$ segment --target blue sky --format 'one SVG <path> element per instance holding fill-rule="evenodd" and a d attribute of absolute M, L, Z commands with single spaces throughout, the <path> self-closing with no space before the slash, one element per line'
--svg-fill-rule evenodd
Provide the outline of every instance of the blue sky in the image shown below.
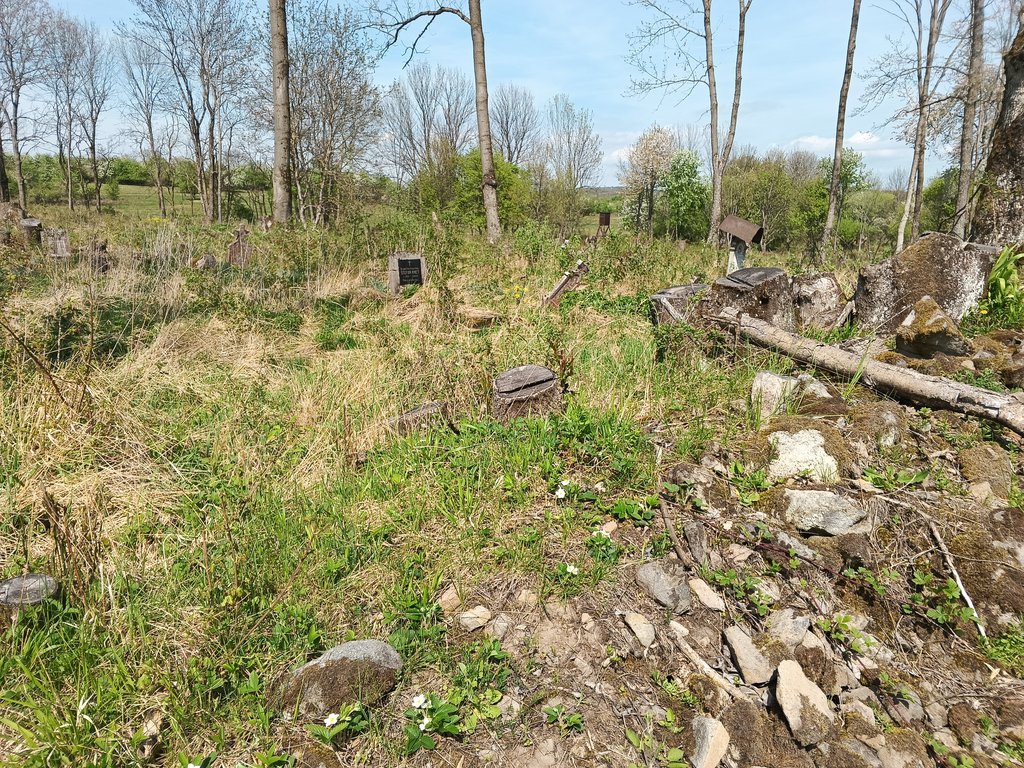
<path fill-rule="evenodd" d="M 601 182 L 614 185 L 618 157 L 654 122 L 667 127 L 708 124 L 706 90 L 697 89 L 683 104 L 672 98 L 628 96 L 633 71 L 626 62 L 629 47 L 627 36 L 637 27 L 637 9 L 619 0 L 483 0 L 489 82 L 493 87 L 502 82 L 514 82 L 532 90 L 539 105 L 560 92 L 591 111 L 606 152 Z M 808 149 L 822 156 L 831 154 L 852 0 L 754 0 L 748 16 L 743 90 L 736 145 L 751 144 L 762 150 L 772 147 Z M 846 132 L 847 144 L 863 153 L 869 165 L 883 181 L 894 168 L 908 168 L 911 152 L 884 127 L 886 109 L 863 115 L 852 115 L 865 84 L 862 76 L 887 46 L 886 35 L 898 34 L 891 17 L 870 2 L 864 2 Z M 471 73 L 471 47 L 468 27 L 453 17 L 438 18 L 421 45 L 421 57 Z M 731 67 L 734 51 L 735 1 L 720 0 L 717 57 L 724 120 L 731 96 Z M 128 0 L 57 0 L 70 13 L 107 26 L 132 14 Z M 401 75 L 404 56 L 396 49 L 383 59 L 376 78 L 384 85 Z M 930 160 L 929 176 L 942 170 L 943 157 Z"/>

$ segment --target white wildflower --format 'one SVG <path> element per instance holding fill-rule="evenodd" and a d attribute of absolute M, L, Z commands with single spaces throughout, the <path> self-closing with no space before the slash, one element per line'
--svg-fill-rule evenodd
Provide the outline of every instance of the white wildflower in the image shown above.
<path fill-rule="evenodd" d="M 340 717 L 338 713 L 330 713 L 324 720 L 324 724 L 327 728 L 331 728 L 336 725 L 340 721 Z"/>
<path fill-rule="evenodd" d="M 418 709 L 422 709 L 426 707 L 427 703 L 427 699 L 425 695 L 421 694 L 416 694 L 418 695 L 414 696 L 411 703 L 414 708 Z"/>
<path fill-rule="evenodd" d="M 566 564 L 566 570 L 568 574 L 575 576 L 579 574 L 579 570 L 578 567 L 572 564 Z"/>
<path fill-rule="evenodd" d="M 570 484 L 569 480 L 564 479 L 559 482 L 559 486 L 564 487 L 568 487 Z"/>
<path fill-rule="evenodd" d="M 554 494 L 557 499 L 563 499 L 567 496 L 565 488 L 560 486 L 557 489 Z"/>

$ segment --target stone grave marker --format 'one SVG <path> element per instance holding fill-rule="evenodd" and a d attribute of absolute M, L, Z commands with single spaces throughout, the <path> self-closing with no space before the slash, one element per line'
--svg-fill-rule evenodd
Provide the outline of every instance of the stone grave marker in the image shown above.
<path fill-rule="evenodd" d="M 45 239 L 50 255 L 56 260 L 62 261 L 67 259 L 71 256 L 69 235 L 66 229 L 60 228 L 52 228 L 44 232 Z"/>
<path fill-rule="evenodd" d="M 696 283 L 690 285 L 674 286 L 663 289 L 650 297 L 650 312 L 652 324 L 656 326 L 682 322 L 686 323 L 690 322 L 690 314 L 698 299 L 710 287 L 705 284 Z"/>
<path fill-rule="evenodd" d="M 563 406 L 561 386 L 554 371 L 542 366 L 534 365 L 523 365 L 505 372 L 494 379 L 492 393 L 492 415 L 500 422 L 507 423 L 514 418 L 526 416 L 541 416 L 561 411 Z"/>
<path fill-rule="evenodd" d="M 389 257 L 389 269 L 388 273 L 390 293 L 394 296 L 399 295 L 404 287 L 411 285 L 424 285 L 427 274 L 426 259 L 420 254 L 401 252 L 396 252 Z"/>
<path fill-rule="evenodd" d="M 248 240 L 248 230 L 243 223 L 236 232 L 235 240 L 229 245 L 228 252 L 228 262 L 233 266 L 244 268 L 248 263 L 252 256 L 252 247 Z"/>
<path fill-rule="evenodd" d="M 789 332 L 795 329 L 796 318 L 790 278 L 782 269 L 770 267 L 755 267 L 741 269 L 717 280 L 701 298 L 697 310 L 700 316 L 711 318 L 718 317 L 726 307 L 772 324 Z"/>

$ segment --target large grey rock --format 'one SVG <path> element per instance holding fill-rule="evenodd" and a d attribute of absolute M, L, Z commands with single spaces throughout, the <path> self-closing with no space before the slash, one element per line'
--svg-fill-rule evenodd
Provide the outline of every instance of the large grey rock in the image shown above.
<path fill-rule="evenodd" d="M 800 382 L 796 377 L 783 376 L 767 371 L 761 371 L 755 377 L 751 386 L 751 404 L 758 417 L 758 423 L 764 423 L 773 416 L 783 411 L 788 401 L 792 399 L 800 387 Z"/>
<path fill-rule="evenodd" d="M 768 440 L 773 449 L 773 458 L 768 468 L 769 479 L 775 481 L 804 476 L 816 482 L 829 483 L 839 481 L 839 462 L 827 449 L 825 436 L 819 430 L 807 429 L 794 432 L 777 431 L 768 436 Z"/>
<path fill-rule="evenodd" d="M 833 274 L 810 274 L 793 277 L 792 288 L 796 312 L 796 321 L 799 328 L 803 329 L 810 328 L 826 330 L 834 326 L 846 305 L 847 301 Z"/>
<path fill-rule="evenodd" d="M 948 235 L 932 233 L 921 238 L 896 255 L 879 264 L 861 268 L 855 299 L 857 320 L 860 324 L 890 333 L 896 330 L 917 302 L 925 296 L 931 296 L 940 308 L 958 323 L 972 309 L 985 294 L 988 276 L 995 256 L 987 251 L 970 248 L 957 238 Z"/>
<path fill-rule="evenodd" d="M 725 638 L 731 650 L 741 675 L 746 683 L 750 685 L 760 685 L 768 683 L 774 671 L 768 659 L 754 644 L 750 636 L 738 626 L 733 625 L 725 629 Z"/>
<path fill-rule="evenodd" d="M 767 633 L 781 643 L 791 654 L 796 647 L 802 643 L 810 627 L 810 619 L 804 616 L 796 615 L 794 609 L 789 608 L 773 612 L 767 620 Z"/>
<path fill-rule="evenodd" d="M 713 717 L 699 716 L 693 719 L 691 727 L 695 742 L 695 748 L 690 761 L 692 768 L 717 768 L 728 751 L 730 740 L 730 736 L 724 725 Z"/>
<path fill-rule="evenodd" d="M 318 719 L 338 710 L 344 705 L 360 702 L 367 706 L 374 706 L 395 687 L 403 663 L 397 652 L 389 644 L 374 640 L 346 642 L 329 650 L 321 656 L 286 675 L 271 688 L 270 697 L 273 704 L 286 713 L 296 712 L 301 717 Z"/>
<path fill-rule="evenodd" d="M 826 696 L 812 681 L 807 678 L 799 664 L 791 660 L 784 660 L 779 665 L 776 676 L 775 695 L 780 707 L 794 737 L 804 747 L 812 746 L 827 739 L 834 730 L 835 714 Z"/>
<path fill-rule="evenodd" d="M 971 347 L 957 325 L 938 305 L 930 296 L 925 296 L 917 302 L 897 330 L 895 348 L 898 353 L 912 357 L 930 358 L 940 353 L 951 356 L 966 356 L 971 354 Z"/>
<path fill-rule="evenodd" d="M 691 596 L 687 581 L 687 571 L 680 566 L 663 561 L 655 561 L 640 566 L 636 573 L 636 581 L 652 598 L 661 605 L 670 609 L 677 615 L 689 611 L 691 607 Z"/>
<path fill-rule="evenodd" d="M 866 510 L 834 492 L 821 490 L 802 490 L 786 489 L 783 493 L 782 515 L 784 519 L 802 533 L 813 534 L 825 534 L 835 536 L 850 533 L 867 515 Z"/>

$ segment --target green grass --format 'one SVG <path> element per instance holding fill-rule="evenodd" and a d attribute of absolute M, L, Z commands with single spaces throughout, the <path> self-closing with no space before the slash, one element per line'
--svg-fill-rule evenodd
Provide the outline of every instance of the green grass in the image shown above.
<path fill-rule="evenodd" d="M 715 271 L 718 255 L 691 248 L 684 263 L 673 247 L 611 237 L 590 254 L 591 274 L 558 311 L 542 311 L 537 302 L 575 257 L 548 240 L 529 252 L 495 250 L 474 240 L 428 245 L 427 262 L 444 264 L 453 291 L 429 284 L 409 298 L 389 300 L 381 294 L 388 248 L 413 248 L 420 233 L 400 216 L 366 232 L 277 231 L 253 236 L 256 258 L 252 267 L 195 272 L 184 266 L 196 255 L 225 248 L 231 229 L 146 220 L 144 191 L 122 186 L 118 215 L 84 222 L 74 236 L 108 238 L 116 266 L 102 275 L 83 265 L 17 264 L 17 253 L 0 255 L 11 276 L 4 307 L 28 346 L 52 367 L 52 382 L 12 343 L 0 354 L 0 577 L 31 569 L 52 571 L 66 583 L 66 600 L 23 613 L 0 637 L 0 765 L 135 765 L 144 714 L 155 708 L 164 713 L 162 765 L 219 754 L 219 765 L 254 765 L 281 750 L 287 736 L 279 715 L 266 707 L 265 692 L 277 673 L 349 638 L 389 639 L 405 659 L 402 686 L 426 675 L 438 680 L 439 696 L 457 690 L 462 723 L 505 683 L 502 670 L 480 663 L 480 651 L 450 637 L 435 601 L 449 582 L 467 593 L 507 582 L 524 583 L 544 598 L 600 591 L 618 580 L 620 569 L 668 548 L 647 526 L 657 485 L 657 445 L 670 446 L 662 462 L 699 459 L 707 445 L 746 432 L 747 413 L 729 404 L 747 396 L 752 375 L 766 366 L 787 372 L 791 364 L 758 350 L 708 364 L 724 341 L 684 329 L 654 338 L 643 298 L 662 287 Z M 529 361 L 560 371 L 569 390 L 564 414 L 501 425 L 486 416 L 493 375 Z M 429 400 L 451 401 L 458 432 L 442 427 L 400 438 L 386 432 L 386 419 Z M 373 710 L 359 749 L 370 764 L 394 764 L 406 747 L 390 736 L 401 715 Z M 476 331 L 460 325 L 452 303 L 488 307 L 504 317 L 495 327 Z M 63 511 L 60 529 L 45 524 L 36 489 L 47 486 Z M 594 544 L 593 530 L 612 517 L 630 534 L 614 546 Z M 73 551 L 99 551 L 97 562 L 60 557 L 54 534 Z"/>

